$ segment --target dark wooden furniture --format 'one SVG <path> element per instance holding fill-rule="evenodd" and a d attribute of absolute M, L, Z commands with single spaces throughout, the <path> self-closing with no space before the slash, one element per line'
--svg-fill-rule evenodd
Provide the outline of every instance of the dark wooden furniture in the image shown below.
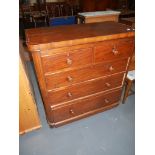
<path fill-rule="evenodd" d="M 87 12 L 98 11 L 102 11 L 108 9 L 118 9 L 119 4 L 119 0 L 79 0 L 79 4 L 81 9 L 81 12 Z"/>
<path fill-rule="evenodd" d="M 73 4 L 66 1 L 67 2 L 63 1 L 65 2 L 48 2 L 46 3 L 47 9 L 48 14 L 49 18 L 52 17 L 69 16 L 77 15 L 77 13 L 79 10 L 79 6 L 75 3 L 73 3 Z"/>
<path fill-rule="evenodd" d="M 94 23 L 45 28 L 30 29 L 26 31 L 27 44 L 29 49 L 32 54 L 33 59 L 44 104 L 46 112 L 48 123 L 52 126 L 56 127 L 78 119 L 109 109 L 118 105 L 121 97 L 122 88 L 127 70 L 134 48 L 134 33 L 131 28 L 128 32 L 128 26 L 119 23 L 111 22 L 104 22 L 102 23 Z"/>
<path fill-rule="evenodd" d="M 119 10 L 121 11 L 120 18 L 126 18 L 135 17 L 135 11 L 133 10 Z"/>

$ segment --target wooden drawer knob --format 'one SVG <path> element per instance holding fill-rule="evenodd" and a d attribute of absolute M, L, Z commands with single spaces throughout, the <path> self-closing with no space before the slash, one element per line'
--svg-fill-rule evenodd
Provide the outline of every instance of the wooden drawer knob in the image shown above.
<path fill-rule="evenodd" d="M 112 85 L 109 83 L 105 83 L 106 86 L 109 87 Z"/>
<path fill-rule="evenodd" d="M 104 103 L 109 103 L 109 100 L 107 99 L 103 100 L 106 102 Z"/>
<path fill-rule="evenodd" d="M 118 55 L 119 52 L 118 51 L 115 47 L 112 49 L 112 53 L 115 55 Z"/>
<path fill-rule="evenodd" d="M 114 70 L 113 66 L 110 66 L 109 69 L 109 71 L 113 71 Z"/>
<path fill-rule="evenodd" d="M 67 96 L 70 97 L 72 97 L 72 93 L 68 92 Z"/>
<path fill-rule="evenodd" d="M 73 111 L 75 110 L 71 109 L 69 111 L 71 115 L 72 113 L 72 115 L 76 113 Z"/>
<path fill-rule="evenodd" d="M 68 76 L 67 79 L 70 83 L 71 82 L 73 81 L 73 78 L 70 76 Z"/>
<path fill-rule="evenodd" d="M 68 58 L 67 59 L 67 64 L 70 65 L 72 64 L 72 60 Z"/>

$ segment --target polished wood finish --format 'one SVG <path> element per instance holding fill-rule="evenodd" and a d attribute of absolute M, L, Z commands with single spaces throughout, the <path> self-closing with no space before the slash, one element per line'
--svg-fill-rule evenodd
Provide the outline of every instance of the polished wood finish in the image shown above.
<path fill-rule="evenodd" d="M 115 61 L 103 63 L 99 63 L 95 65 L 90 66 L 81 68 L 68 71 L 56 73 L 57 74 L 51 74 L 45 75 L 45 80 L 47 85 L 47 89 L 51 89 L 55 88 L 62 87 L 74 84 L 84 82 L 82 81 L 87 81 L 93 79 L 105 76 L 113 74 L 120 72 L 124 72 L 126 69 L 126 65 L 128 61 L 128 59 L 124 59 L 121 61 Z M 112 70 L 111 71 L 111 66 L 114 69 Z"/>
<path fill-rule="evenodd" d="M 71 25 L 55 27 L 42 28 L 32 29 L 27 29 L 26 32 L 26 40 L 30 51 L 46 51 L 52 49 L 63 47 L 73 46 L 75 45 L 93 43 L 99 41 L 103 41 L 108 40 L 122 38 L 131 37 L 135 34 L 131 28 L 129 31 L 126 29 L 130 28 L 130 26 L 126 26 L 120 23 L 116 23 L 112 22 L 108 22 L 100 23 L 96 23 Z"/>
<path fill-rule="evenodd" d="M 40 88 L 46 112 L 47 120 L 50 125 L 56 127 L 82 118 L 114 107 L 119 104 L 122 88 L 128 67 L 133 53 L 134 45 L 134 33 L 131 28 L 128 32 L 128 26 L 119 23 L 111 22 L 105 22 L 103 23 L 94 23 L 78 25 L 63 26 L 52 28 L 45 28 L 31 29 L 26 31 L 27 41 L 28 48 L 32 54 Z"/>
<path fill-rule="evenodd" d="M 19 66 L 19 133 L 22 134 L 26 133 L 39 128 L 41 127 L 41 124 L 39 116 L 36 105 L 32 90 L 29 80 L 27 68 L 25 64 L 25 60 L 23 48 L 20 41 L 20 49 Z"/>
<path fill-rule="evenodd" d="M 49 103 L 56 105 L 57 104 L 61 104 L 62 102 L 66 102 L 72 100 L 82 97 L 86 96 L 103 91 L 107 91 L 107 90 L 119 87 L 122 87 L 122 81 L 124 77 L 124 73 L 120 74 L 118 74 L 107 77 L 107 76 L 102 78 L 102 77 L 98 79 L 94 79 L 86 82 L 74 85 L 71 85 L 65 88 L 60 88 L 50 91 L 49 92 Z M 114 79 L 116 80 L 113 80 Z"/>
<path fill-rule="evenodd" d="M 131 39 L 126 38 L 128 39 L 121 39 L 106 41 L 99 43 L 98 43 L 94 49 L 95 55 L 95 62 L 99 62 L 113 60 L 117 60 L 121 58 L 125 58 L 129 57 L 132 53 L 132 52 L 131 48 L 132 49 L 134 48 L 133 39 L 129 38 Z"/>
<path fill-rule="evenodd" d="M 44 72 L 46 73 L 47 72 L 53 72 L 63 69 L 67 68 L 71 68 L 85 65 L 86 64 L 91 64 L 93 59 L 93 53 L 91 48 L 87 48 L 89 49 L 83 49 L 79 50 L 69 51 L 65 53 L 64 54 L 63 50 L 61 54 L 51 55 L 53 56 L 49 55 L 49 56 L 47 55 L 41 58 Z"/>
<path fill-rule="evenodd" d="M 94 95 L 90 97 L 85 97 L 87 98 L 76 100 L 78 101 L 73 101 L 73 103 L 68 104 L 62 107 L 60 107 L 53 109 L 54 117 L 54 123 L 60 122 L 61 121 L 66 120 L 70 118 L 73 118 L 79 115 L 84 114 L 88 112 L 108 106 L 119 101 L 121 93 L 121 92 L 120 88 L 119 90 L 108 93 L 100 93 L 96 95 Z"/>

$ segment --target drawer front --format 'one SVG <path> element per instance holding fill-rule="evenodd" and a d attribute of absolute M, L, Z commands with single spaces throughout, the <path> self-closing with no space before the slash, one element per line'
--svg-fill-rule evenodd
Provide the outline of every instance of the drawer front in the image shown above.
<path fill-rule="evenodd" d="M 65 107 L 60 107 L 53 110 L 52 111 L 54 117 L 54 121 L 55 123 L 61 121 L 75 117 L 91 111 L 105 107 L 110 105 L 119 101 L 121 96 L 121 90 L 119 90 L 105 94 L 100 94 L 92 97 L 74 102 L 72 102 L 72 104 L 64 106 Z"/>
<path fill-rule="evenodd" d="M 41 57 L 43 69 L 44 73 L 51 72 L 55 72 L 59 70 L 66 69 L 64 68 L 69 68 L 81 66 L 88 64 L 91 64 L 93 60 L 93 53 L 91 48 L 87 48 L 87 49 L 76 50 L 66 53 L 68 52 L 61 54 L 49 56 L 45 56 Z"/>
<path fill-rule="evenodd" d="M 126 58 L 132 55 L 134 43 L 133 44 L 133 39 L 117 39 L 119 40 L 106 41 L 102 43 L 97 44 L 94 49 L 95 56 L 94 61 L 97 62 L 101 62 L 105 61 L 114 60 L 122 58 Z"/>
<path fill-rule="evenodd" d="M 105 63 L 97 64 L 93 66 L 80 69 L 76 70 L 59 73 L 51 75 L 46 75 L 45 78 L 47 89 L 50 90 L 61 87 L 66 86 L 67 86 L 78 83 L 93 79 L 108 75 L 110 75 L 116 73 L 122 72 L 126 70 L 126 66 L 127 66 L 128 59 L 124 59 L 122 60 Z"/>
<path fill-rule="evenodd" d="M 82 97 L 103 91 L 104 91 L 118 87 L 120 87 L 122 86 L 122 82 L 124 77 L 124 73 L 120 73 L 122 74 L 111 75 L 113 76 L 101 78 L 97 80 L 94 80 L 80 84 L 67 87 L 68 88 L 58 90 L 50 91 L 48 94 L 48 100 L 50 104 L 55 105 L 62 102 L 70 101 L 77 98 Z"/>

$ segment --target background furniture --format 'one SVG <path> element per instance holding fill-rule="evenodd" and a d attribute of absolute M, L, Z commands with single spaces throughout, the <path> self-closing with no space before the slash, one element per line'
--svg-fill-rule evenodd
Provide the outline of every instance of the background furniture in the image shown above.
<path fill-rule="evenodd" d="M 20 49 L 19 66 L 19 133 L 21 134 L 37 129 L 41 127 L 41 125 L 37 109 L 35 101 L 29 79 L 27 69 L 25 62 L 25 59 L 23 53 L 23 48 L 21 42 L 20 45 Z"/>
<path fill-rule="evenodd" d="M 120 18 L 120 21 L 119 22 L 123 23 L 132 27 L 133 28 L 135 28 L 135 17 L 130 17 L 128 18 Z"/>
<path fill-rule="evenodd" d="M 27 44 L 30 51 L 31 51 L 39 84 L 45 107 L 48 123 L 52 126 L 56 127 L 78 119 L 109 109 L 118 105 L 119 103 L 122 91 L 122 87 L 124 83 L 124 79 L 127 72 L 127 68 L 134 50 L 134 33 L 132 30 L 127 32 L 128 26 L 114 22 L 104 22 L 100 23 L 94 23 L 63 26 L 50 28 L 32 29 L 26 30 Z"/>
<path fill-rule="evenodd" d="M 130 91 L 134 92 L 131 90 L 132 85 L 135 80 L 135 70 L 131 70 L 133 71 L 129 71 L 126 78 L 126 82 L 124 94 L 123 99 L 122 103 L 123 102 L 124 104 L 126 100 L 129 95 Z"/>
<path fill-rule="evenodd" d="M 48 26 L 48 20 L 47 7 L 45 3 L 38 3 L 40 4 L 35 4 L 32 6 L 31 4 L 31 13 L 32 19 L 34 23 L 34 26 L 37 27 L 43 27 Z"/>
<path fill-rule="evenodd" d="M 100 22 L 109 21 L 113 21 L 118 22 L 120 12 L 116 11 L 109 10 L 107 11 L 102 11 L 90 12 L 78 13 L 78 19 L 79 17 L 78 23 L 87 23 Z"/>
<path fill-rule="evenodd" d="M 119 8 L 117 8 L 121 11 L 120 18 L 124 18 L 135 17 L 135 0 L 119 0 Z"/>
<path fill-rule="evenodd" d="M 63 2 L 43 2 L 39 0 L 38 2 L 33 4 L 33 5 L 28 3 L 26 4 L 20 3 L 19 17 L 20 17 L 19 23 L 20 31 L 20 37 L 24 39 L 25 39 L 25 34 L 24 30 L 29 28 L 40 27 L 45 27 L 49 26 L 49 23 L 51 18 L 69 16 L 76 16 L 79 11 L 79 6 L 77 2 L 73 0 L 67 0 Z"/>
<path fill-rule="evenodd" d="M 118 5 L 119 3 L 119 9 L 124 10 L 125 11 L 126 9 L 126 11 L 129 10 L 135 10 L 135 0 L 119 0 L 118 3 L 119 1 Z"/>

